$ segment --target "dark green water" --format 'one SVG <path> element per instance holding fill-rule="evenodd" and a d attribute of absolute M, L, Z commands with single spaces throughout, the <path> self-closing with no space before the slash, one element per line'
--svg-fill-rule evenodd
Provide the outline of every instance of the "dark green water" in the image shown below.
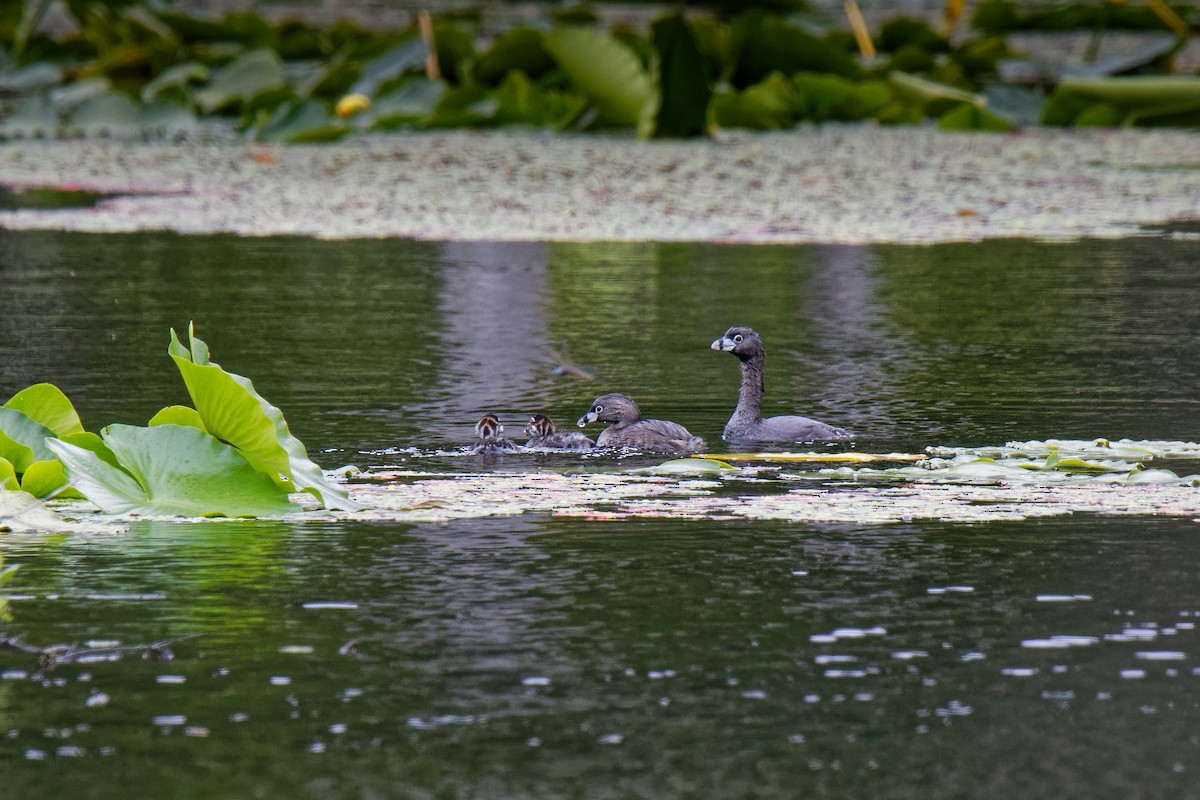
<path fill-rule="evenodd" d="M 0 538 L 6 560 L 20 565 L 8 631 L 31 642 L 148 641 L 188 634 L 171 661 L 127 659 L 40 671 L 29 655 L 0 650 L 0 750 L 5 796 L 425 798 L 1200 797 L 1200 676 L 1195 625 L 1200 619 L 1200 527 L 1188 518 L 1086 516 L 978 525 L 831 526 L 665 520 L 604 523 L 531 515 L 445 524 L 135 523 L 125 535 Z M 193 321 L 223 367 L 252 377 L 322 464 L 403 462 L 407 448 L 433 449 L 465 443 L 479 414 L 496 410 L 514 429 L 534 410 L 572 421 L 599 392 L 623 389 L 651 415 L 675 419 L 715 443 L 736 396 L 736 362 L 707 347 L 730 324 L 754 325 L 768 341 L 768 394 L 781 411 L 800 410 L 858 431 L 862 450 L 1004 443 L 1007 439 L 1116 437 L 1195 440 L 1200 436 L 1200 243 L 1153 239 L 1049 245 L 1014 241 L 921 248 L 742 248 L 681 245 L 491 245 L 0 233 L 0 397 L 43 379 L 64 388 L 92 430 L 112 422 L 142 423 L 161 406 L 188 399 L 166 354 L 167 328 Z M 550 347 L 597 372 L 592 383 L 555 375 Z M 463 470 L 463 460 L 431 458 L 419 466 Z"/>

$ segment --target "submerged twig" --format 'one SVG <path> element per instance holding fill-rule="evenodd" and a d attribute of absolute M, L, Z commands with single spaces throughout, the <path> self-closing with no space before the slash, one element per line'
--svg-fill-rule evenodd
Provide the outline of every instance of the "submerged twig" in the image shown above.
<path fill-rule="evenodd" d="M 126 655 L 140 654 L 144 657 L 153 656 L 162 661 L 172 660 L 175 656 L 170 646 L 196 637 L 200 634 L 186 634 L 181 636 L 145 644 L 125 645 L 115 645 L 107 647 L 79 647 L 75 644 L 40 647 L 23 643 L 20 636 L 0 638 L 0 647 L 37 656 L 42 668 L 48 670 L 64 665 L 79 663 L 90 663 L 98 661 L 115 661 Z"/>
<path fill-rule="evenodd" d="M 571 363 L 566 355 L 561 353 L 552 346 L 548 346 L 547 350 L 556 364 L 554 371 L 555 375 L 568 374 L 586 380 L 595 380 L 595 375 L 588 371 Z"/>

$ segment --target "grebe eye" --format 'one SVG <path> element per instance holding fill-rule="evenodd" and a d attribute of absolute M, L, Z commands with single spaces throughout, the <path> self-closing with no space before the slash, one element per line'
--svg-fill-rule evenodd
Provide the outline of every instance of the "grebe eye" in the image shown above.
<path fill-rule="evenodd" d="M 603 408 L 601 405 L 596 405 L 593 410 L 596 414 L 602 412 Z"/>
<path fill-rule="evenodd" d="M 740 343 L 743 341 L 743 336 L 739 334 L 733 337 L 733 342 L 734 340 L 735 344 Z"/>

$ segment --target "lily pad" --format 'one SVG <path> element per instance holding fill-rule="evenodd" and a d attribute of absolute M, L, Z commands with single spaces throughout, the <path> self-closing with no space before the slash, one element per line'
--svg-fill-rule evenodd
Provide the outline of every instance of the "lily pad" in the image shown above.
<path fill-rule="evenodd" d="M 282 63 L 272 50 L 261 49 L 246 53 L 218 71 L 206 88 L 196 93 L 196 102 L 208 114 L 240 104 L 248 104 L 261 94 L 286 88 Z"/>
<path fill-rule="evenodd" d="M 109 513 L 178 516 L 256 516 L 285 514 L 298 509 L 272 479 L 253 467 L 235 448 L 194 427 L 168 424 L 145 428 L 114 424 L 104 432 L 104 441 L 124 468 L 114 467 L 89 450 L 54 438 L 48 444 L 61 460 L 72 483 L 88 499 Z"/>

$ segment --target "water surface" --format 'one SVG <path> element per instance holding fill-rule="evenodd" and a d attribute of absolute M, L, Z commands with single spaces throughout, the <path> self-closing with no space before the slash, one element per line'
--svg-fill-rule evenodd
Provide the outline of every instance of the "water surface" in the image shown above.
<path fill-rule="evenodd" d="M 591 521 L 539 515 L 433 524 L 137 521 L 119 535 L 3 537 L 5 559 L 20 566 L 7 631 L 34 643 L 142 643 L 190 634 L 168 661 L 134 658 L 41 670 L 28 654 L 0 650 L 0 757 L 14 798 L 38 794 L 308 797 L 887 797 L 1195 797 L 1200 744 L 1195 732 L 1200 545 L 1190 518 L 1076 516 L 986 524 L 815 525 L 707 520 Z M 568 424 L 605 390 L 628 391 L 649 415 L 676 419 L 715 444 L 736 396 L 736 360 L 707 348 L 732 323 L 755 326 L 768 342 L 768 399 L 781 412 L 798 410 L 856 430 L 861 450 L 916 451 L 927 445 L 995 445 L 1011 439 L 1116 437 L 1198 440 L 1200 310 L 1194 276 L 1200 243 L 1165 239 L 1046 244 L 1019 241 L 917 248 L 753 248 L 688 245 L 506 245 L 0 233 L 6 314 L 0 316 L 0 396 L 45 379 L 65 389 L 92 430 L 112 422 L 143 424 L 160 406 L 188 400 L 166 352 L 167 329 L 194 323 L 222 367 L 251 377 L 321 464 L 389 463 L 455 472 L 480 467 L 468 458 L 425 455 L 463 444 L 481 412 L 496 411 L 514 431 L 536 410 Z M 594 372 L 591 382 L 555 372 L 564 360 Z M 578 463 L 567 456 L 539 463 L 562 470 Z"/>

